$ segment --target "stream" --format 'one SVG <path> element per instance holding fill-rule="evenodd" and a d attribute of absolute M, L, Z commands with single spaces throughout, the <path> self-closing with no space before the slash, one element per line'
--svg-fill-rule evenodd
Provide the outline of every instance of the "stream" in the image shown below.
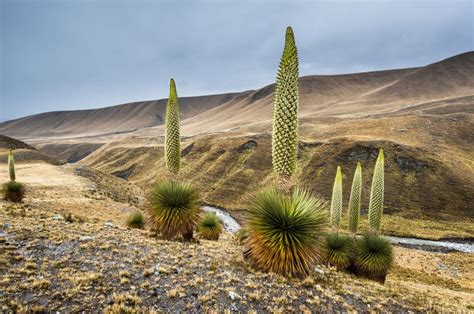
<path fill-rule="evenodd" d="M 427 251 L 440 252 L 447 252 L 456 251 L 468 253 L 474 253 L 474 243 L 464 243 L 445 241 L 439 241 L 427 240 L 412 238 L 407 238 L 391 236 L 386 237 L 394 244 L 405 247 Z M 204 206 L 201 208 L 205 211 L 214 212 L 222 221 L 226 230 L 232 233 L 237 232 L 241 227 L 239 223 L 228 213 L 221 209 L 210 206 Z"/>

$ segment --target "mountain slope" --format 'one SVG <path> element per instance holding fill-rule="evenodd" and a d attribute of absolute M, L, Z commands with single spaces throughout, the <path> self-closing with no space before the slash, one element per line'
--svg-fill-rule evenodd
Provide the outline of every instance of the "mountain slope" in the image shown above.
<path fill-rule="evenodd" d="M 377 113 L 389 113 L 414 105 L 457 97 L 474 95 L 474 52 L 467 52 L 424 67 L 340 75 L 308 76 L 300 78 L 300 117 L 317 117 L 340 116 L 346 117 L 361 116 Z M 166 99 L 138 102 L 99 109 L 43 113 L 5 122 L 0 124 L 0 133 L 22 139 L 91 136 L 128 132 L 162 125 Z M 259 90 L 216 95 L 181 98 L 182 113 L 184 136 L 211 131 L 220 131 L 252 124 L 270 121 L 273 95 L 273 85 L 269 85 Z"/>

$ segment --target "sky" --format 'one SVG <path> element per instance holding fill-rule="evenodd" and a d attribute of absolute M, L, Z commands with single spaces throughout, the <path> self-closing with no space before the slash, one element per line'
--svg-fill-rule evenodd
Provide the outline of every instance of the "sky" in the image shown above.
<path fill-rule="evenodd" d="M 291 25 L 295 33 L 300 63 L 300 75 L 349 73 L 426 65 L 463 52 L 474 50 L 474 0 L 419 1 L 357 1 L 275 1 L 253 0 L 241 1 L 219 0 L 185 1 L 99 0 L 0 0 L 0 121 L 48 111 L 69 110 L 103 107 L 135 101 L 167 98 L 170 77 L 175 78 L 180 97 L 257 89 L 274 82 L 283 45 L 286 26 Z"/>

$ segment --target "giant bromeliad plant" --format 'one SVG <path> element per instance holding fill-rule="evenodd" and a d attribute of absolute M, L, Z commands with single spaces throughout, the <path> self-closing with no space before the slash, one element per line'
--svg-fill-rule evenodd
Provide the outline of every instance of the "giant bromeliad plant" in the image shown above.
<path fill-rule="evenodd" d="M 272 154 L 273 169 L 277 176 L 277 187 L 267 187 L 256 194 L 249 204 L 246 221 L 247 236 L 245 240 L 246 249 L 244 255 L 252 261 L 255 266 L 265 271 L 270 271 L 289 276 L 302 276 L 308 274 L 314 264 L 320 257 L 321 239 L 324 234 L 327 221 L 325 213 L 327 209 L 326 204 L 310 195 L 307 191 L 297 188 L 293 188 L 292 177 L 296 167 L 296 162 L 298 143 L 298 58 L 294 35 L 292 30 L 289 26 L 286 31 L 285 43 L 277 75 L 273 113 Z"/>
<path fill-rule="evenodd" d="M 298 110 L 299 106 L 298 95 L 298 55 L 294 35 L 291 27 L 288 27 L 286 31 L 285 43 L 276 78 L 273 114 L 272 141 L 272 158 L 273 168 L 278 177 L 278 185 L 282 189 L 288 192 L 292 185 L 291 177 L 295 171 L 298 145 Z"/>
<path fill-rule="evenodd" d="M 3 184 L 2 188 L 2 192 L 4 199 L 9 201 L 16 202 L 22 202 L 25 192 L 25 188 L 24 184 L 16 181 L 14 158 L 13 149 L 10 149 L 8 153 L 8 169 L 9 181 Z"/>
<path fill-rule="evenodd" d="M 376 162 L 372 180 L 368 216 L 370 231 L 357 241 L 355 253 L 355 265 L 358 272 L 368 277 L 379 281 L 384 282 L 387 274 L 393 262 L 393 251 L 392 246 L 389 240 L 379 235 L 383 213 L 384 199 L 384 156 L 383 149 L 380 149 Z"/>
<path fill-rule="evenodd" d="M 149 201 L 150 205 L 148 210 L 151 228 L 166 238 L 173 238 L 181 236 L 186 240 L 191 240 L 200 218 L 200 205 L 198 192 L 191 184 L 180 181 L 178 174 L 180 167 L 180 115 L 179 102 L 174 79 L 170 80 L 170 93 L 166 108 L 165 125 L 165 156 L 166 166 L 172 179 L 158 183 L 150 195 Z"/>

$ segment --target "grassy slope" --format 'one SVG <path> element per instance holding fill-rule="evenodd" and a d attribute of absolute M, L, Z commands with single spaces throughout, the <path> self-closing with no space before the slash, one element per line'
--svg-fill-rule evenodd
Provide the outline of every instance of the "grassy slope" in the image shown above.
<path fill-rule="evenodd" d="M 435 117 L 430 116 L 410 117 L 402 116 L 387 118 L 342 121 L 338 119 L 326 121 L 304 120 L 301 127 L 302 139 L 300 145 L 297 174 L 298 181 L 326 200 L 330 199 L 331 187 L 337 165 L 341 165 L 343 170 L 343 189 L 347 205 L 351 181 L 356 162 L 361 160 L 363 169 L 363 214 L 367 208 L 373 167 L 378 148 L 383 147 L 386 154 L 386 214 L 391 215 L 385 221 L 385 231 L 390 234 L 405 235 L 436 239 L 446 237 L 470 237 L 469 230 L 474 222 L 472 207 L 474 200 L 474 189 L 471 183 L 474 172 L 470 154 L 474 153 L 473 141 L 466 133 L 472 124 L 471 115 L 463 115 L 454 122 L 449 116 Z M 200 187 L 206 202 L 229 209 L 237 219 L 242 220 L 246 202 L 251 193 L 268 183 L 272 182 L 271 163 L 271 139 L 269 134 L 248 134 L 241 131 L 198 136 L 186 139 L 182 146 L 183 152 L 183 176 Z M 152 184 L 166 175 L 162 158 L 163 150 L 160 137 L 153 141 L 132 139 L 110 143 L 80 162 L 110 173 L 133 168 L 129 180 L 136 183 L 146 190 L 151 188 Z M 257 143 L 256 147 L 245 148 L 253 142 Z"/>

